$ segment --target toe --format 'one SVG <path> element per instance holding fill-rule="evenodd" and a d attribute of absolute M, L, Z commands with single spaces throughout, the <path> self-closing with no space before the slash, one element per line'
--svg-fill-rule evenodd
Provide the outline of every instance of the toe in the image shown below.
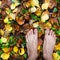
<path fill-rule="evenodd" d="M 55 34 L 53 30 L 51 33 L 51 35 L 54 37 Z"/>
<path fill-rule="evenodd" d="M 26 38 L 26 42 L 28 42 L 28 35 L 26 35 L 25 38 Z"/>
<path fill-rule="evenodd" d="M 56 35 L 54 34 L 55 41 L 57 39 Z"/>
<path fill-rule="evenodd" d="M 53 35 L 53 31 L 51 29 L 49 33 L 51 35 Z"/>
<path fill-rule="evenodd" d="M 31 35 L 31 31 L 32 30 L 28 31 L 27 36 L 29 37 Z"/>
<path fill-rule="evenodd" d="M 34 33 L 37 37 L 38 33 L 37 29 L 34 29 Z"/>
<path fill-rule="evenodd" d="M 31 35 L 33 35 L 33 29 L 31 29 L 30 32 Z"/>
<path fill-rule="evenodd" d="M 49 35 L 49 29 L 46 29 L 45 34 L 48 35 Z"/>

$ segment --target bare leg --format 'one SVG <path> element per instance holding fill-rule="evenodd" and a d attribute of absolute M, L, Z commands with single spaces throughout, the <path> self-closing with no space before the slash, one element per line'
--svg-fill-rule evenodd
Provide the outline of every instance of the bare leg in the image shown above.
<path fill-rule="evenodd" d="M 43 57 L 47 60 L 53 60 L 52 55 L 56 41 L 56 37 L 53 31 L 48 29 L 45 31 L 45 35 L 43 47 Z"/>
<path fill-rule="evenodd" d="M 26 40 L 27 44 L 26 43 L 28 55 L 29 56 L 28 60 L 36 60 L 37 56 L 37 51 L 38 39 L 38 34 L 37 29 L 34 29 L 34 34 L 32 28 L 27 34 L 26 36 Z"/>

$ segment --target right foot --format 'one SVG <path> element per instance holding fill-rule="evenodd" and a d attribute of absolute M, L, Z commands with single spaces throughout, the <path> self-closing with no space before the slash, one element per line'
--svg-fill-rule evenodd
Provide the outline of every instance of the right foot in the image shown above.
<path fill-rule="evenodd" d="M 53 60 L 52 55 L 56 41 L 56 37 L 53 31 L 48 29 L 45 31 L 45 35 L 43 47 L 43 57 L 47 60 Z"/>

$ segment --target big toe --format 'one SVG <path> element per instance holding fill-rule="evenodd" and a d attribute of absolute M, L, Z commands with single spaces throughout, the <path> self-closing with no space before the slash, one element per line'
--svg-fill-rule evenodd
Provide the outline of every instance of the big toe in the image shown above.
<path fill-rule="evenodd" d="M 30 35 L 33 35 L 33 29 L 30 30 Z"/>
<path fill-rule="evenodd" d="M 34 29 L 34 33 L 37 37 L 38 36 L 38 32 L 37 29 Z"/>

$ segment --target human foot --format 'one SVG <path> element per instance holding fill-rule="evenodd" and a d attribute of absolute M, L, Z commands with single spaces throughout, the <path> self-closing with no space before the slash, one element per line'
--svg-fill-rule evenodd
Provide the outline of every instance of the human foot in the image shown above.
<path fill-rule="evenodd" d="M 56 37 L 53 31 L 48 29 L 45 31 L 45 35 L 43 47 L 43 57 L 47 60 L 53 60 L 52 55 L 56 41 Z"/>
<path fill-rule="evenodd" d="M 26 38 L 27 45 L 26 43 L 28 55 L 29 56 L 28 60 L 36 60 L 37 55 L 37 51 L 38 39 L 38 34 L 37 29 L 34 29 L 34 33 L 32 29 L 27 33 Z"/>

